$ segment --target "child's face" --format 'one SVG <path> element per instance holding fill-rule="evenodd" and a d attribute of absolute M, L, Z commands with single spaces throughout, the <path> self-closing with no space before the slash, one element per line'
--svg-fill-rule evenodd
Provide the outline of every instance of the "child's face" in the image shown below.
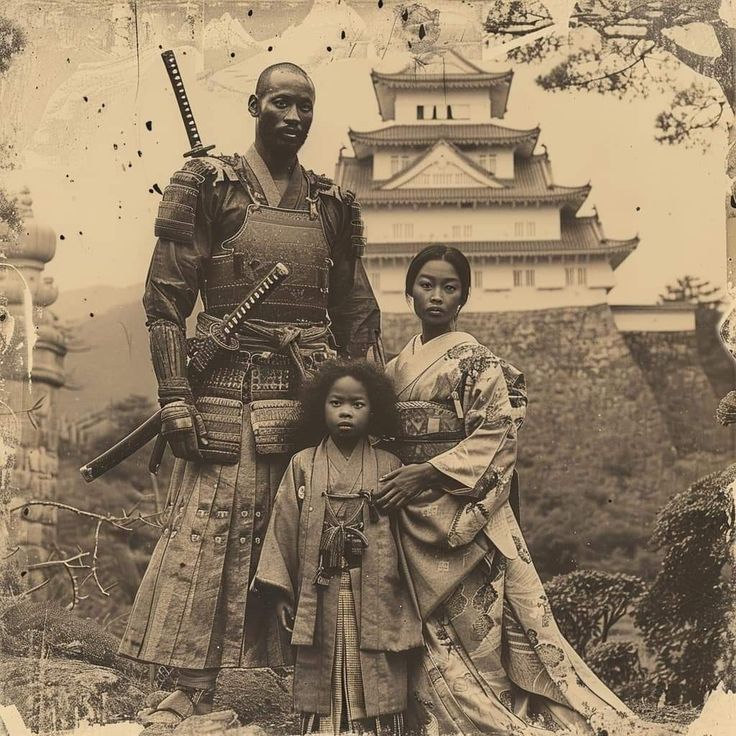
<path fill-rule="evenodd" d="M 362 383 L 350 376 L 344 376 L 335 381 L 327 395 L 325 405 L 325 419 L 328 432 L 333 439 L 356 440 L 366 435 L 368 431 L 370 415 L 370 403 L 367 392 Z"/>

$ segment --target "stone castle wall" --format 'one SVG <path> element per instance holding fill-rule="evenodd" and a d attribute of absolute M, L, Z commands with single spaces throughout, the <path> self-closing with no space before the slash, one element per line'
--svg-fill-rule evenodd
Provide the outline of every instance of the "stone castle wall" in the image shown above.
<path fill-rule="evenodd" d="M 713 469 L 708 463 L 730 445 L 727 432 L 715 423 L 716 394 L 698 362 L 694 336 L 681 333 L 626 336 L 619 332 L 607 304 L 594 307 L 462 315 L 458 326 L 526 373 L 530 401 L 526 423 L 521 431 L 518 466 L 521 482 L 522 525 L 530 536 L 534 556 L 549 557 L 555 544 L 568 540 L 572 556 L 597 565 L 609 554 L 604 548 L 620 538 L 621 555 L 632 555 L 645 546 L 658 508 L 681 487 L 672 485 L 679 477 L 676 464 L 687 454 L 697 466 L 692 472 L 702 476 Z M 418 320 L 408 312 L 404 315 L 383 315 L 386 354 L 395 354 L 418 329 Z M 540 569 L 555 570 L 567 563 L 538 558 Z"/>

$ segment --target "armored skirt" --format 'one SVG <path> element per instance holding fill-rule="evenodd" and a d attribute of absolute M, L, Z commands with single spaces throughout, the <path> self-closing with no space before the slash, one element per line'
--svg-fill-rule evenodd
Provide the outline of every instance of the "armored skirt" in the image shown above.
<path fill-rule="evenodd" d="M 136 660 L 189 669 L 280 666 L 288 663 L 288 643 L 283 648 L 275 617 L 262 600 L 249 592 L 249 584 L 256 569 L 275 494 L 289 458 L 284 454 L 257 455 L 250 418 L 250 407 L 245 405 L 240 461 L 232 466 L 177 460 L 171 478 L 165 525 L 135 599 L 119 652 Z"/>

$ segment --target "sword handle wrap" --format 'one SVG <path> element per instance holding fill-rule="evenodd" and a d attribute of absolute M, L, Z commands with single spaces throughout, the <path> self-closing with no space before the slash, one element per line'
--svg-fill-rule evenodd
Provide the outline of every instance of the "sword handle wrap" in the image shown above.
<path fill-rule="evenodd" d="M 162 52 L 161 56 L 171 83 L 187 134 L 191 150 L 185 153 L 184 156 L 198 156 L 205 155 L 209 150 L 213 149 L 215 145 L 203 146 L 187 95 L 175 55 L 173 49 Z"/>

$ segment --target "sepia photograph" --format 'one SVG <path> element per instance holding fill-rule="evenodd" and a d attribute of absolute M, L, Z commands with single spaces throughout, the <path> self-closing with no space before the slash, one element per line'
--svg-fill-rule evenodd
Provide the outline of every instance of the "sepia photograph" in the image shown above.
<path fill-rule="evenodd" d="M 0 6 L 0 736 L 341 736 L 727 736 L 736 721 L 736 90 L 736 1 L 726 0 L 5 0 Z"/>

